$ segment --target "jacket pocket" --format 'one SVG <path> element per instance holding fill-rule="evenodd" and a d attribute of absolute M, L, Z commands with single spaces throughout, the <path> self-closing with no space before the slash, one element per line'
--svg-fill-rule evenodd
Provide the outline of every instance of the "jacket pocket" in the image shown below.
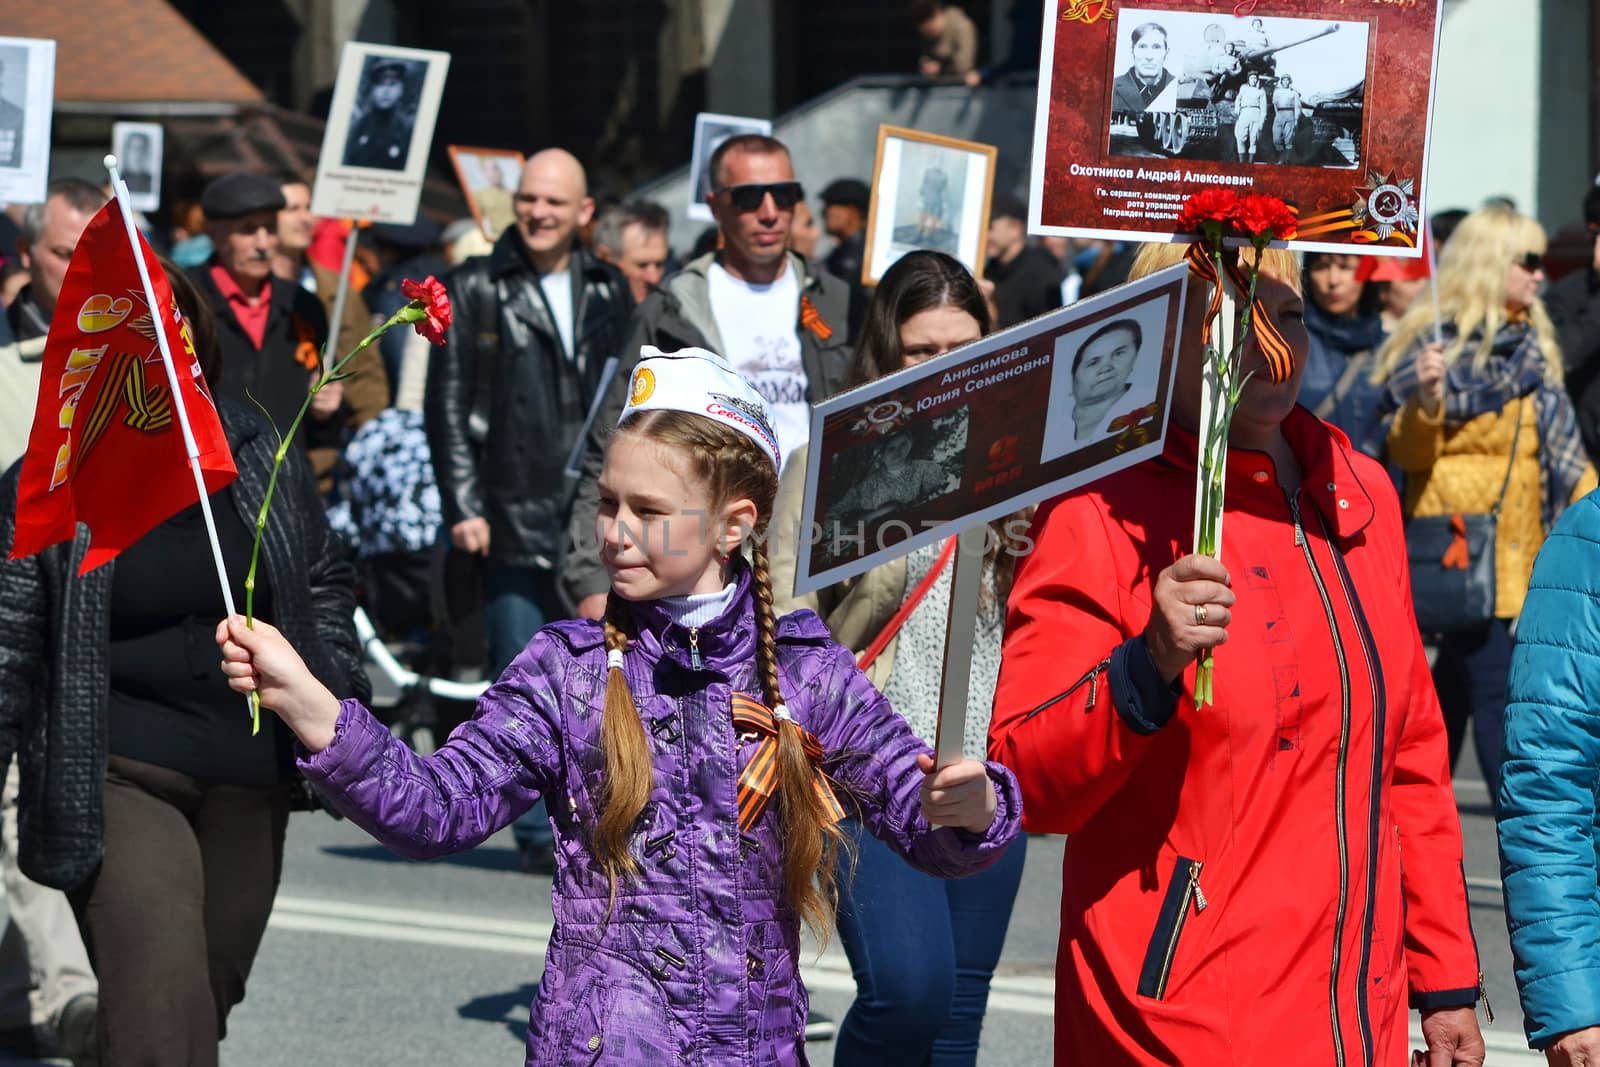
<path fill-rule="evenodd" d="M 1208 905 L 1200 886 L 1201 861 L 1179 856 L 1175 861 L 1173 874 L 1160 908 L 1141 971 L 1137 991 L 1138 995 L 1164 1001 L 1179 942 L 1191 908 L 1197 914 Z"/>

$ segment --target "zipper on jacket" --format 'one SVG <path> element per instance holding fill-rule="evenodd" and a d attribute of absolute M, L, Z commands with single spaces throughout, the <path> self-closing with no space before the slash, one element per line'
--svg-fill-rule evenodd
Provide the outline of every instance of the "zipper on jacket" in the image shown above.
<path fill-rule="evenodd" d="M 1483 1005 L 1487 1023 L 1491 1025 L 1495 1022 L 1495 1018 L 1489 998 L 1486 984 L 1483 973 L 1480 969 L 1478 975 L 1479 991 L 1479 995 Z"/>
<path fill-rule="evenodd" d="M 1346 818 L 1346 774 L 1351 724 L 1351 687 L 1342 638 L 1327 588 L 1319 571 L 1302 523 L 1298 492 L 1287 495 L 1294 528 L 1296 546 L 1301 548 L 1321 600 L 1334 645 L 1339 670 L 1341 691 L 1341 715 L 1340 738 L 1337 752 L 1336 809 L 1337 840 L 1339 863 L 1339 891 L 1330 972 L 1330 1012 L 1335 1059 L 1334 1063 L 1343 1067 L 1345 1057 L 1338 1005 L 1338 988 L 1343 934 L 1348 903 L 1349 863 Z"/>
<path fill-rule="evenodd" d="M 703 662 L 698 644 L 698 627 L 692 627 L 689 632 L 689 648 L 691 656 L 691 664 L 694 670 L 703 670 Z"/>
<path fill-rule="evenodd" d="M 1176 951 L 1191 906 L 1197 915 L 1209 905 L 1199 884 L 1203 862 L 1179 856 L 1175 862 L 1173 874 L 1161 907 L 1144 962 L 1137 991 L 1139 995 L 1158 1000 L 1164 1000 Z"/>
<path fill-rule="evenodd" d="M 1022 721 L 1026 722 L 1049 708 L 1071 696 L 1086 684 L 1091 687 L 1085 710 L 1093 709 L 1097 701 L 1099 677 L 1109 671 L 1111 660 L 1108 656 L 1093 667 L 1064 691 L 1041 704 L 1026 715 Z"/>

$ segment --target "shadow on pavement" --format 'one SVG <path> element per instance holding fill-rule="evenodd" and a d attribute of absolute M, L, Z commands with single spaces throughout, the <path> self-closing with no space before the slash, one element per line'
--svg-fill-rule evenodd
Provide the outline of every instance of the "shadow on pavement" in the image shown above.
<path fill-rule="evenodd" d="M 525 984 L 515 991 L 484 995 L 474 998 L 458 1009 L 458 1015 L 462 1018 L 503 1024 L 511 1035 L 520 1043 L 525 1043 L 526 1039 L 529 1007 L 539 988 L 537 982 Z"/>

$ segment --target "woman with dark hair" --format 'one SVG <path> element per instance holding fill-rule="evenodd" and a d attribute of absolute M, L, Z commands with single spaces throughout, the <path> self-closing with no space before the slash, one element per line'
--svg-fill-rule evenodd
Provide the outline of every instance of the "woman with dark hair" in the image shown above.
<path fill-rule="evenodd" d="M 1365 280 L 1372 258 L 1334 253 L 1307 253 L 1305 257 L 1306 287 L 1305 323 L 1310 343 L 1298 402 L 1346 433 L 1353 445 L 1373 458 L 1383 458 L 1379 405 L 1384 389 L 1370 380 L 1377 353 L 1385 338 L 1378 293 Z"/>
<path fill-rule="evenodd" d="M 976 1059 L 992 973 L 1000 955 L 1025 860 L 1025 840 L 1019 837 L 987 872 L 948 882 L 917 872 L 851 820 L 849 830 L 858 852 L 853 879 L 846 873 L 839 878 L 839 931 L 858 986 L 857 998 L 840 1026 L 832 1061 L 837 1065 L 972 1065 Z M 934 742 L 951 577 L 946 545 L 930 545 L 834 586 L 800 598 L 792 597 L 797 552 L 806 546 L 798 534 L 806 459 L 800 451 L 785 465 L 772 525 L 772 584 L 780 613 L 808 606 L 819 613 L 836 639 L 854 651 L 870 679 L 925 741 Z M 956 259 L 942 253 L 918 250 L 903 257 L 885 273 L 872 299 L 854 356 L 851 379 L 861 385 L 978 340 L 990 330 L 990 311 L 977 281 Z M 994 523 L 973 657 L 964 749 L 982 752 L 999 663 L 1003 608 L 1015 560 L 1013 536 L 1025 515 Z"/>
<path fill-rule="evenodd" d="M 21 776 L 20 866 L 36 881 L 68 892 L 99 980 L 99 1058 L 105 1064 L 215 1065 L 228 1011 L 240 1001 L 278 886 L 288 812 L 307 792 L 294 773 L 291 738 L 276 717 L 264 714 L 261 735 L 252 737 L 245 702 L 226 686 L 211 637 L 223 605 L 199 504 L 165 521 L 104 566 L 77 576 L 89 539 L 82 526 L 75 539 L 0 566 L 0 764 L 17 751 Z M 263 537 L 255 594 L 256 615 L 281 627 L 335 692 L 367 696 L 353 624 L 353 575 L 344 546 L 328 529 L 310 470 L 299 449 L 288 452 Z M 210 500 L 235 601 L 242 606 L 256 516 L 264 498 L 276 448 L 275 437 L 257 413 L 223 399 L 216 402 L 239 476 Z M 222 366 L 211 313 L 181 269 L 163 264 L 213 395 Z M 14 543 L 19 462 L 0 481 L 0 554 Z"/>

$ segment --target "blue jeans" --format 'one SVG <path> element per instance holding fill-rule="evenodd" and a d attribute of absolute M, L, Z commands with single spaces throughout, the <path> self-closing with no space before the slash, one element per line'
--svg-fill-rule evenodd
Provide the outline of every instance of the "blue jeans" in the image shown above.
<path fill-rule="evenodd" d="M 992 974 L 1000 956 L 1025 862 L 1026 839 L 1020 835 L 990 869 L 965 879 L 942 880 L 916 870 L 890 848 L 866 832 L 857 820 L 844 823 L 859 848 L 853 881 L 840 873 L 838 930 L 857 982 L 857 997 L 840 1026 L 834 1053 L 835 1067 L 914 1065 L 918 1067 L 970 1067 L 975 1064 Z"/>
<path fill-rule="evenodd" d="M 542 626 L 562 615 L 553 573 L 536 569 L 490 565 L 483 578 L 483 617 L 488 649 L 488 665 L 490 678 L 498 678 Z M 511 825 L 513 836 L 520 850 L 546 849 L 552 846 L 553 836 L 546 813 L 545 801 L 541 799 Z"/>
<path fill-rule="evenodd" d="M 1493 805 L 1497 800 L 1503 757 L 1503 728 L 1507 698 L 1509 667 L 1513 645 L 1508 620 L 1496 619 L 1483 626 L 1441 636 L 1433 674 L 1447 729 L 1451 767 L 1453 771 L 1463 743 L 1466 726 L 1470 718 L 1479 765 Z"/>

